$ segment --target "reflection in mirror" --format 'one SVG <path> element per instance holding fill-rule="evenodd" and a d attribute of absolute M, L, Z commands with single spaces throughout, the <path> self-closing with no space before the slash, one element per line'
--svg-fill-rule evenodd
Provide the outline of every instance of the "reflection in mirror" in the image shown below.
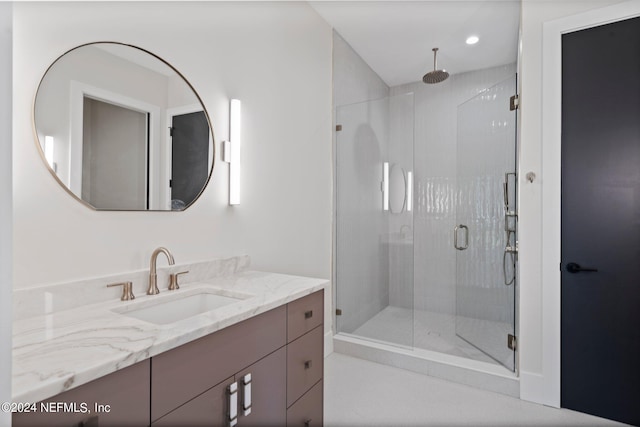
<path fill-rule="evenodd" d="M 56 60 L 45 73 L 37 92 L 34 109 L 35 129 L 45 163 L 61 185 L 84 204 L 99 210 L 182 210 L 190 206 L 204 190 L 212 171 L 214 155 L 213 135 L 207 113 L 198 96 L 186 80 L 171 66 L 156 56 L 142 49 L 127 45 L 107 42 L 87 44 L 71 50 Z"/>
<path fill-rule="evenodd" d="M 404 211 L 406 196 L 406 181 L 404 169 L 397 164 L 395 164 L 391 167 L 389 179 L 389 204 L 391 213 L 400 213 Z"/>

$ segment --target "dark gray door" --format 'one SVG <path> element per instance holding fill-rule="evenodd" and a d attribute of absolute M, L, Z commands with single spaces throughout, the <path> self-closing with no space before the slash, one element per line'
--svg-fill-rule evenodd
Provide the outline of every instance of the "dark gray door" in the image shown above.
<path fill-rule="evenodd" d="M 561 403 L 564 407 L 640 426 L 640 17 L 564 35 L 562 41 L 562 202 Z"/>
<path fill-rule="evenodd" d="M 182 201 L 186 207 L 193 202 L 205 186 L 209 173 L 209 151 L 210 147 L 209 136 L 209 124 L 203 111 L 173 116 L 172 121 L 172 166 L 171 199 Z"/>

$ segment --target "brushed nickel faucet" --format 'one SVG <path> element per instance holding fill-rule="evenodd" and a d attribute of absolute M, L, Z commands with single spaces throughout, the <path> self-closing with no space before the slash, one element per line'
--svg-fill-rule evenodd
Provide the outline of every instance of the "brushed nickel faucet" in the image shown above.
<path fill-rule="evenodd" d="M 151 256 L 150 263 L 149 282 L 149 286 L 147 292 L 148 295 L 154 295 L 160 292 L 157 286 L 157 275 L 156 270 L 157 258 L 160 253 L 164 253 L 168 260 L 170 266 L 176 264 L 172 255 L 169 250 L 163 247 L 159 247 L 155 249 Z"/>
<path fill-rule="evenodd" d="M 132 290 L 132 283 L 131 281 L 127 281 L 125 282 L 109 284 L 106 286 L 108 287 L 123 286 L 123 292 L 121 297 L 121 301 L 127 301 L 135 299 L 135 297 Z"/>
<path fill-rule="evenodd" d="M 176 273 L 171 273 L 169 276 L 169 285 L 168 290 L 175 290 L 180 289 L 180 287 L 178 281 L 179 276 L 185 274 L 189 273 L 189 271 L 184 271 Z"/>

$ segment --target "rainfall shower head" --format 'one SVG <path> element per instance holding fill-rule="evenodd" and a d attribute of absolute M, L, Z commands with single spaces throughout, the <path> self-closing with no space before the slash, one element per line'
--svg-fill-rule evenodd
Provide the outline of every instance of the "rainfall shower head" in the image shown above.
<path fill-rule="evenodd" d="M 434 56 L 434 70 L 424 75 L 422 81 L 427 84 L 432 84 L 439 83 L 445 80 L 449 77 L 449 73 L 444 69 L 440 70 L 437 69 L 437 54 L 438 48 L 433 48 Z"/>

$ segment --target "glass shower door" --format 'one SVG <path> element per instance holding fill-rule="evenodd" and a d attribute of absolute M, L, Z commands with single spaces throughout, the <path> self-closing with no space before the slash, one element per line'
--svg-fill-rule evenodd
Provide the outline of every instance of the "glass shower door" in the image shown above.
<path fill-rule="evenodd" d="M 413 94 L 405 94 L 366 102 L 336 107 L 336 124 L 335 174 L 336 232 L 335 274 L 336 292 L 336 332 L 379 342 L 409 347 L 413 347 L 413 246 L 411 198 L 409 181 L 413 167 Z"/>
<path fill-rule="evenodd" d="M 480 93 L 458 107 L 457 128 L 457 181 L 456 226 L 453 239 L 456 252 L 456 334 L 510 370 L 515 370 L 515 352 L 507 346 L 515 332 L 515 254 L 511 249 L 515 247 L 516 205 L 515 201 L 516 143 L 516 111 L 510 111 L 510 97 L 516 93 L 516 75 Z"/>

